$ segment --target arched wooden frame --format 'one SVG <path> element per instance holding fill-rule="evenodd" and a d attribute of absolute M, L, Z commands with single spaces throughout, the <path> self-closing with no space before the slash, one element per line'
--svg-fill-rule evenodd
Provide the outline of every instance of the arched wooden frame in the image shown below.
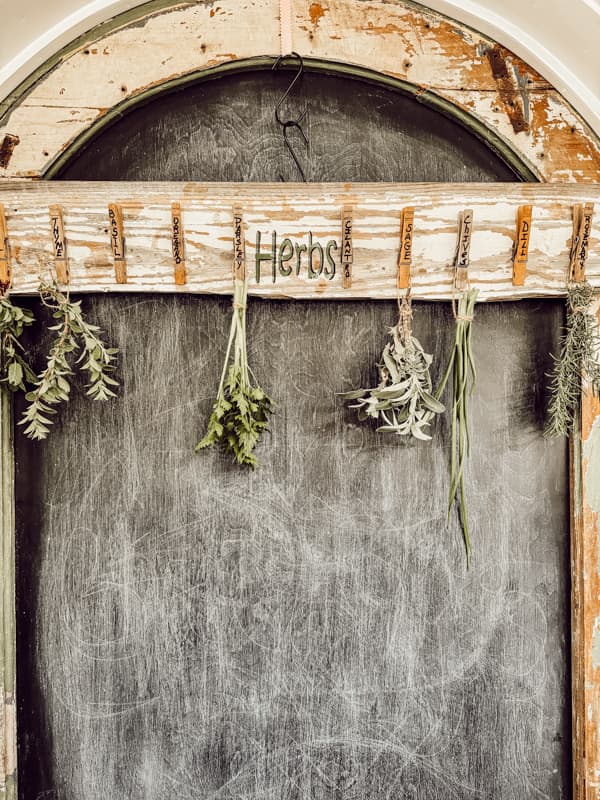
<path fill-rule="evenodd" d="M 404 0 L 328 0 L 292 0 L 292 47 L 306 58 L 308 66 L 386 81 L 460 121 L 480 136 L 523 177 L 531 180 L 600 183 L 600 140 L 552 86 L 513 53 L 472 30 Z M 0 190 L 2 179 L 36 179 L 53 176 L 72 152 L 103 126 L 132 106 L 170 88 L 227 71 L 269 66 L 280 50 L 278 0 L 233 0 L 169 7 L 169 2 L 154 0 L 95 29 L 57 55 L 0 104 Z M 600 403 L 585 393 L 582 398 L 580 429 L 571 439 L 572 644 L 574 800 L 600 799 Z M 10 402 L 3 392 L 0 425 L 2 471 L 0 501 L 2 563 L 0 677 L 3 701 L 0 705 L 0 798 L 16 798 L 14 563 L 13 477 Z"/>

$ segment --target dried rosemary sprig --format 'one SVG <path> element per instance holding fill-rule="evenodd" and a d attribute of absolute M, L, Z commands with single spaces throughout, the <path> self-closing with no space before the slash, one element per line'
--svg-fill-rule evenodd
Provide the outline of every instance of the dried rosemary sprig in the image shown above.
<path fill-rule="evenodd" d="M 465 461 L 469 454 L 470 442 L 468 411 L 468 401 L 474 390 L 476 379 L 476 372 L 472 349 L 472 322 L 478 289 L 468 289 L 460 295 L 457 304 L 453 307 L 456 323 L 454 346 L 446 370 L 436 391 L 436 398 L 441 396 L 452 372 L 453 378 L 453 395 L 451 425 L 451 473 L 448 503 L 448 517 L 455 502 L 458 502 L 458 511 L 463 534 L 468 569 L 471 561 L 471 550 L 464 481 L 464 473 Z"/>
<path fill-rule="evenodd" d="M 29 326 L 35 321 L 32 312 L 14 305 L 7 294 L 0 296 L 0 382 L 12 391 L 27 391 L 27 383 L 32 384 L 36 381 L 36 376 L 24 356 L 25 352 L 19 340 L 25 327 Z"/>
<path fill-rule="evenodd" d="M 228 345 L 217 395 L 209 421 L 206 434 L 196 446 L 196 451 L 218 445 L 226 452 L 232 454 L 239 464 L 256 467 L 258 461 L 253 451 L 261 434 L 267 427 L 269 414 L 273 413 L 273 402 L 259 386 L 252 386 L 247 358 L 246 323 L 247 284 L 245 280 L 235 279 L 234 284 L 234 307 Z"/>
<path fill-rule="evenodd" d="M 371 418 L 382 422 L 376 430 L 404 436 L 410 435 L 421 440 L 431 440 L 426 430 L 434 415 L 445 411 L 444 407 L 433 394 L 430 370 L 432 356 L 426 353 L 417 338 L 413 336 L 411 327 L 412 311 L 409 299 L 405 297 L 401 303 L 398 323 L 388 331 L 393 341 L 386 343 L 378 368 L 380 381 L 376 388 L 358 390 L 341 394 L 344 399 L 355 402 L 349 407 L 358 409 L 358 416 L 362 421 Z"/>
<path fill-rule="evenodd" d="M 600 335 L 594 315 L 590 313 L 590 308 L 595 296 L 594 290 L 587 281 L 579 283 L 570 282 L 567 287 L 566 326 L 560 342 L 560 355 L 554 358 L 554 367 L 551 374 L 549 416 L 545 432 L 549 436 L 567 435 L 571 432 L 576 411 L 580 400 L 582 388 L 582 376 L 585 372 L 587 383 L 595 395 L 600 394 L 600 362 L 597 357 L 600 346 Z"/>
<path fill-rule="evenodd" d="M 80 351 L 80 355 L 74 363 L 88 375 L 87 395 L 96 400 L 105 400 L 116 395 L 112 389 L 119 384 L 109 374 L 114 368 L 115 355 L 119 351 L 114 348 L 107 348 L 99 337 L 100 329 L 96 326 L 86 322 L 83 316 L 80 302 L 74 302 L 54 284 L 43 283 L 39 290 L 43 304 L 52 311 L 52 317 L 59 321 L 48 329 L 58 332 L 49 352 L 45 369 L 35 378 L 33 390 L 25 395 L 28 405 L 18 425 L 25 425 L 24 434 L 35 440 L 46 439 L 52 421 L 50 417 L 56 413 L 54 406 L 69 399 L 73 369 L 69 362 L 70 354 Z"/>

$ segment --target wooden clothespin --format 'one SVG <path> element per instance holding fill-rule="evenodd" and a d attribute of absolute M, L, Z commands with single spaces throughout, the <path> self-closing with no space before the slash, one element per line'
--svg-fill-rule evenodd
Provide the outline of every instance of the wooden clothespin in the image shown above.
<path fill-rule="evenodd" d="M 414 207 L 405 207 L 402 211 L 401 215 L 400 236 L 400 252 L 398 260 L 397 285 L 397 289 L 409 289 L 411 285 L 412 242 L 413 240 L 414 216 Z"/>
<path fill-rule="evenodd" d="M 50 223 L 55 265 L 56 276 L 58 283 L 64 285 L 68 284 L 70 279 L 67 255 L 62 208 L 58 205 L 51 205 L 49 208 Z"/>
<path fill-rule="evenodd" d="M 532 224 L 532 215 L 533 207 L 530 205 L 519 206 L 517 217 L 517 233 L 513 255 L 513 275 L 512 282 L 514 286 L 523 286 L 525 283 L 528 254 Z"/>
<path fill-rule="evenodd" d="M 469 209 L 462 211 L 459 215 L 459 230 L 457 252 L 454 267 L 454 288 L 458 291 L 464 291 L 468 285 L 468 272 L 472 231 L 473 225 L 473 211 Z"/>
<path fill-rule="evenodd" d="M 341 262 L 342 270 L 342 284 L 343 288 L 351 288 L 352 284 L 353 252 L 353 206 L 344 206 L 342 210 L 341 218 L 342 228 Z"/>
<path fill-rule="evenodd" d="M 124 234 L 122 209 L 120 205 L 111 203 L 108 207 L 109 223 L 109 229 L 116 281 L 119 284 L 127 283 L 127 273 L 125 253 L 125 239 Z"/>
<path fill-rule="evenodd" d="M 180 286 L 185 285 L 186 281 L 185 248 L 181 209 L 180 203 L 173 203 L 171 207 L 171 225 L 172 227 L 171 234 L 175 284 Z"/>
<path fill-rule="evenodd" d="M 5 212 L 3 204 L 0 204 L 0 293 L 3 294 L 10 288 L 11 280 L 11 273 L 10 256 L 8 242 L 8 235 Z"/>
<path fill-rule="evenodd" d="M 233 246 L 234 250 L 233 269 L 233 276 L 234 280 L 238 280 L 245 281 L 246 277 L 245 240 L 245 236 L 243 215 L 243 211 L 241 207 L 233 207 Z"/>
<path fill-rule="evenodd" d="M 570 255 L 569 274 L 569 281 L 579 283 L 586 281 L 585 270 L 589 247 L 589 242 L 591 234 L 594 209 L 594 203 L 586 203 L 585 205 L 577 204 L 573 208 L 573 235 Z"/>

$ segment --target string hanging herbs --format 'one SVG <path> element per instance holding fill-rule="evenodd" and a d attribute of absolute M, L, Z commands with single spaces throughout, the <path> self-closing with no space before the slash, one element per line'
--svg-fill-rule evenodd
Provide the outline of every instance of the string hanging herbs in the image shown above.
<path fill-rule="evenodd" d="M 19 340 L 25 328 L 31 326 L 35 320 L 32 312 L 13 304 L 8 293 L 0 297 L 0 382 L 11 391 L 27 391 L 27 384 L 32 385 L 37 379 L 26 358 L 25 350 Z"/>
<path fill-rule="evenodd" d="M 267 429 L 268 419 L 273 412 L 273 400 L 257 385 L 253 386 L 247 356 L 246 315 L 247 293 L 247 281 L 236 278 L 234 282 L 233 312 L 228 344 L 220 382 L 205 436 L 196 446 L 196 451 L 210 447 L 218 446 L 226 453 L 233 455 L 238 464 L 256 468 L 257 462 L 254 450 L 262 432 Z"/>
<path fill-rule="evenodd" d="M 433 393 L 430 372 L 432 356 L 426 353 L 418 339 L 412 334 L 412 306 L 408 294 L 399 305 L 399 318 L 397 324 L 388 330 L 392 340 L 385 345 L 378 368 L 380 381 L 376 388 L 358 390 L 341 394 L 345 400 L 354 401 L 350 407 L 358 409 L 358 415 L 361 420 L 374 419 L 381 423 L 376 430 L 424 440 L 432 439 L 426 430 L 434 416 L 444 411 L 444 407 Z"/>
<path fill-rule="evenodd" d="M 114 388 L 119 384 L 110 375 L 115 366 L 116 348 L 107 348 L 100 336 L 100 328 L 87 322 L 84 318 L 80 302 L 74 302 L 53 283 L 41 283 L 39 290 L 43 304 L 50 310 L 57 323 L 48 329 L 57 332 L 48 354 L 45 367 L 35 380 L 33 389 L 25 395 L 28 405 L 19 423 L 24 426 L 24 432 L 30 439 L 41 440 L 47 437 L 57 405 L 70 399 L 71 382 L 75 367 L 87 374 L 88 381 L 86 394 L 94 400 L 105 400 L 115 396 Z M 77 352 L 79 356 L 72 365 L 71 356 Z"/>

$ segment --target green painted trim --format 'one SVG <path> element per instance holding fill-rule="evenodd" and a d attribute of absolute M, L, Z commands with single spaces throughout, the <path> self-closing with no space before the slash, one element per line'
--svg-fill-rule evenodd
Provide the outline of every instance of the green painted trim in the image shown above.
<path fill-rule="evenodd" d="M 7 728 L 16 724 L 16 626 L 15 603 L 15 525 L 14 492 L 14 460 L 12 434 L 12 396 L 2 387 L 0 394 L 0 521 L 1 552 L 0 603 L 1 608 L 0 621 L 0 678 L 2 693 L 4 700 L 4 716 Z M 17 775 L 14 771 L 7 775 L 0 773 L 0 783 L 5 782 L 4 788 L 0 792 L 0 800 L 17 800 Z M 9 746 L 13 751 L 7 759 L 7 752 L 1 753 L 0 771 L 4 769 L 7 761 L 16 765 L 16 730 L 5 730 L 4 747 Z M 6 708 L 10 708 L 10 713 L 6 716 Z"/>
<path fill-rule="evenodd" d="M 349 77 L 388 87 L 405 95 L 413 97 L 419 102 L 455 121 L 482 141 L 524 182 L 539 182 L 541 178 L 532 165 L 524 160 L 520 154 L 496 132 L 490 129 L 481 121 L 456 106 L 436 93 L 404 80 L 367 68 L 339 62 L 331 62 L 313 58 L 304 58 L 306 70 L 318 73 Z M 111 108 L 99 119 L 78 136 L 46 169 L 41 178 L 55 179 L 73 157 L 105 129 L 136 107 L 147 103 L 162 94 L 184 89 L 192 84 L 252 70 L 266 70 L 271 68 L 275 60 L 271 55 L 228 62 L 206 69 L 195 71 L 151 87 L 144 91 L 129 97 Z"/>

